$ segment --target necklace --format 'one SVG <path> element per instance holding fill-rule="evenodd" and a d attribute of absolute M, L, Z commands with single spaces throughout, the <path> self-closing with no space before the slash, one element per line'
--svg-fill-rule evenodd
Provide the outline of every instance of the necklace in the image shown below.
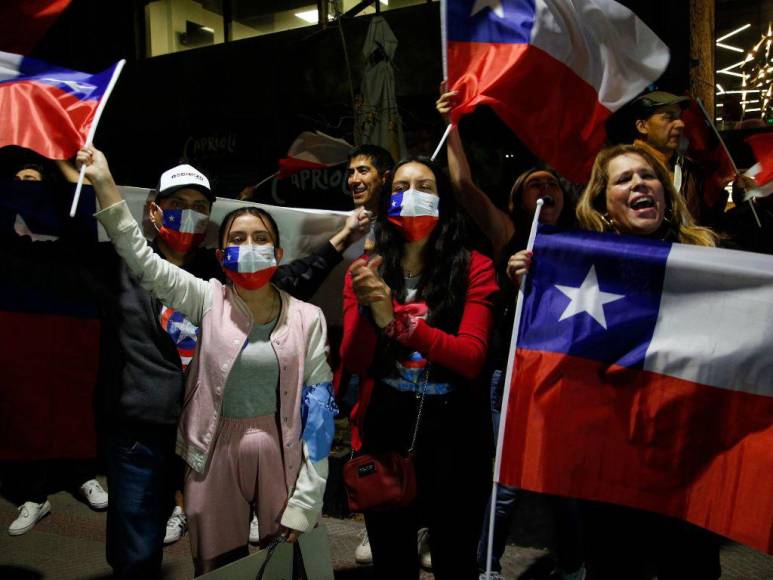
<path fill-rule="evenodd" d="M 271 306 L 269 310 L 267 318 L 261 322 L 258 322 L 258 324 L 266 324 L 273 320 L 278 315 L 278 311 L 277 307 L 279 302 L 278 294 L 275 290 L 272 294 L 272 301 Z M 275 309 L 277 309 L 277 313 L 274 314 Z"/>

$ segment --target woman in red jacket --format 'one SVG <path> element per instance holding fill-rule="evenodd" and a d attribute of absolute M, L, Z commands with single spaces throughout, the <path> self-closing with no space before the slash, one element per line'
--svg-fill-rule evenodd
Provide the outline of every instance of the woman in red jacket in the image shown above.
<path fill-rule="evenodd" d="M 412 157 L 395 166 L 390 195 L 382 198 L 376 251 L 372 260 L 360 259 L 352 264 L 344 286 L 344 335 L 340 353 L 346 369 L 363 377 L 358 401 L 352 412 L 353 449 L 369 453 L 407 452 L 411 444 L 419 406 L 423 402 L 415 451 L 418 497 L 409 507 L 365 513 L 377 578 L 418 579 L 419 567 L 415 540 L 420 521 L 429 523 L 433 572 L 436 578 L 477 579 L 476 546 L 491 476 L 491 434 L 486 389 L 476 381 L 484 363 L 492 321 L 491 299 L 497 288 L 491 260 L 465 248 L 464 222 L 449 188 L 430 160 Z"/>

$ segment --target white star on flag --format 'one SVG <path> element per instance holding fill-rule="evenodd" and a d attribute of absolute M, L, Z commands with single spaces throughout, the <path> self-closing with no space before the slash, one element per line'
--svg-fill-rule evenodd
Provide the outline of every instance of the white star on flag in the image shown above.
<path fill-rule="evenodd" d="M 196 339 L 197 335 L 196 333 L 197 327 L 190 322 L 186 317 L 183 321 L 179 322 L 174 320 L 170 321 L 170 325 L 177 329 L 179 332 L 178 343 L 183 341 L 188 338 Z"/>
<path fill-rule="evenodd" d="M 470 16 L 471 17 L 478 13 L 488 7 L 494 14 L 500 18 L 504 18 L 504 11 L 501 0 L 477 0 L 473 6 Z"/>
<path fill-rule="evenodd" d="M 625 297 L 625 295 L 604 292 L 600 290 L 594 265 L 592 264 L 588 273 L 579 288 L 558 285 L 554 286 L 571 300 L 558 320 L 564 320 L 582 312 L 586 312 L 606 330 L 607 326 L 603 306 Z"/>

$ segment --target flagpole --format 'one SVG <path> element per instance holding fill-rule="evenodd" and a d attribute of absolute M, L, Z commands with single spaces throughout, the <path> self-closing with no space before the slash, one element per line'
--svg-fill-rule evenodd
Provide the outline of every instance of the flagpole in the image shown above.
<path fill-rule="evenodd" d="M 493 552 L 493 536 L 495 520 L 496 496 L 501 460 L 501 454 L 507 416 L 512 379 L 515 368 L 515 355 L 522 312 L 522 307 L 525 294 L 524 289 L 528 272 L 519 277 L 519 285 L 506 373 L 505 378 L 504 389 L 497 440 L 496 455 L 490 503 L 486 566 L 486 578 L 490 578 Z M 528 251 L 532 251 L 537 233 L 539 218 L 544 201 L 541 197 L 537 202 L 526 249 Z"/>
<path fill-rule="evenodd" d="M 700 98 L 696 98 L 695 100 L 698 104 L 704 116 L 715 135 L 722 147 L 725 153 L 730 160 L 733 168 L 736 175 L 739 173 L 736 165 L 725 143 L 713 122 L 711 120 Z"/>
<path fill-rule="evenodd" d="M 252 187 L 255 189 L 259 188 L 261 186 L 279 175 L 279 170 L 263 179 L 255 185 Z"/>
<path fill-rule="evenodd" d="M 441 49 L 442 61 L 443 79 L 448 79 L 447 46 L 447 31 L 446 20 L 447 0 L 440 0 L 440 12 L 441 34 Z"/>
<path fill-rule="evenodd" d="M 84 147 L 91 145 L 98 124 L 110 95 L 126 62 L 126 59 L 121 59 L 117 64 L 103 96 L 97 107 Z M 86 167 L 85 164 L 81 167 L 70 211 L 70 217 L 74 217 L 76 212 L 85 175 Z"/>
<path fill-rule="evenodd" d="M 434 161 L 447 139 L 452 128 L 452 123 L 449 123 L 446 128 L 442 136 L 440 141 L 430 159 Z"/>

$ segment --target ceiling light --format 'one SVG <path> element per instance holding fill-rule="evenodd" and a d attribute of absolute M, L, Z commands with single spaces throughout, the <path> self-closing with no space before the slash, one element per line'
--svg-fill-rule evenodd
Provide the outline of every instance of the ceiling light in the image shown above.
<path fill-rule="evenodd" d="M 734 46 L 728 45 L 718 42 L 716 42 L 716 46 L 730 50 L 736 52 L 742 53 L 745 51 L 742 49 Z"/>
<path fill-rule="evenodd" d="M 717 43 L 718 43 L 750 27 L 752 25 L 748 23 L 741 27 L 733 31 L 732 31 L 717 39 Z"/>
<path fill-rule="evenodd" d="M 319 15 L 317 9 L 310 10 L 296 13 L 293 15 L 299 18 L 310 24 L 317 24 L 319 20 Z"/>

